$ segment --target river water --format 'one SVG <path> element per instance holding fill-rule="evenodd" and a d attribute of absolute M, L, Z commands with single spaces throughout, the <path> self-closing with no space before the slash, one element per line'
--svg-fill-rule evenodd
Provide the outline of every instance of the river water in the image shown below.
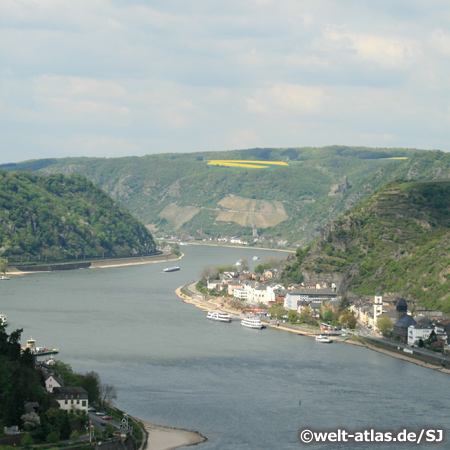
<path fill-rule="evenodd" d="M 142 420 L 155 424 L 197 430 L 209 439 L 198 450 L 228 449 L 232 450 L 281 449 L 289 450 L 304 447 L 298 440 L 299 429 L 332 430 L 340 428 L 352 431 L 368 429 L 399 431 L 405 429 L 416 431 L 426 428 L 449 430 L 450 420 L 448 398 L 449 376 L 363 348 L 346 344 L 325 345 L 303 336 L 272 329 L 258 331 L 244 328 L 237 321 L 227 325 L 206 320 L 204 312 L 179 300 L 173 292 L 178 287 L 198 279 L 199 272 L 204 266 L 232 264 L 243 256 L 252 264 L 253 255 L 283 257 L 283 252 L 200 246 L 182 247 L 185 257 L 177 263 L 181 268 L 180 272 L 162 273 L 165 263 L 102 269 L 93 269 L 30 275 L 0 282 L 0 312 L 7 315 L 11 330 L 23 327 L 23 342 L 31 336 L 41 345 L 60 348 L 58 358 L 71 365 L 76 372 L 97 371 L 104 383 L 113 384 L 118 390 L 117 406 Z M 307 445 L 312 449 L 371 449 L 373 444 L 328 443 Z M 417 448 L 416 444 L 382 444 L 376 448 Z M 438 449 L 450 447 L 445 443 L 427 444 L 418 447 Z"/>

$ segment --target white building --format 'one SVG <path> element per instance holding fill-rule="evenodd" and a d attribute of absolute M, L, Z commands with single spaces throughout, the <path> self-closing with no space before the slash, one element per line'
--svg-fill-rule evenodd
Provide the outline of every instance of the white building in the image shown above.
<path fill-rule="evenodd" d="M 60 387 L 53 389 L 53 393 L 61 409 L 64 410 L 69 411 L 74 409 L 83 411 L 87 413 L 88 407 L 88 395 L 87 391 L 83 388 L 79 387 Z"/>
<path fill-rule="evenodd" d="M 322 302 L 332 303 L 337 302 L 337 295 L 335 290 L 329 288 L 315 289 L 302 288 L 300 289 L 295 289 L 288 291 L 285 297 L 284 307 L 289 310 L 298 310 L 298 301 L 305 301 L 315 305 L 321 306 Z"/>
<path fill-rule="evenodd" d="M 419 324 L 415 324 L 417 325 L 412 325 L 408 327 L 407 343 L 409 345 L 416 345 L 417 343 L 420 339 L 424 340 L 428 339 L 431 333 L 434 329 L 434 327 L 432 326 L 423 326 Z"/>
<path fill-rule="evenodd" d="M 61 379 L 52 374 L 50 374 L 46 377 L 45 382 L 46 391 L 52 393 L 55 388 L 59 388 L 64 386 L 64 380 Z"/>

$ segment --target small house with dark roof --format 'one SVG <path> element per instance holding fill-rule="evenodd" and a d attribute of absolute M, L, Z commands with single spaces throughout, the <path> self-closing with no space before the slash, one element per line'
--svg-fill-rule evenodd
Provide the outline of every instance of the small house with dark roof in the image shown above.
<path fill-rule="evenodd" d="M 407 303 L 405 299 L 401 298 L 397 301 L 396 308 L 396 321 L 393 327 L 393 338 L 398 341 L 405 343 L 407 343 L 408 339 L 408 330 L 411 325 L 416 325 L 416 321 L 411 316 L 407 314 Z"/>
<path fill-rule="evenodd" d="M 59 405 L 62 410 L 70 411 L 71 409 L 81 410 L 87 413 L 88 407 L 88 392 L 84 388 L 80 387 L 55 387 L 53 390 L 53 394 Z"/>
<path fill-rule="evenodd" d="M 56 388 L 64 387 L 64 381 L 62 378 L 58 377 L 51 373 L 50 373 L 45 376 L 45 384 L 47 392 L 48 392 L 52 393 L 55 387 Z"/>

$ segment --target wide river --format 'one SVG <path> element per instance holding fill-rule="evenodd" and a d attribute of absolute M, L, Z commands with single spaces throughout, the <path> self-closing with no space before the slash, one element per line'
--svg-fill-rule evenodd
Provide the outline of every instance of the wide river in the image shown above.
<path fill-rule="evenodd" d="M 340 428 L 352 431 L 371 429 L 396 432 L 405 429 L 417 432 L 425 428 L 448 430 L 450 424 L 449 393 L 449 376 L 363 348 L 346 344 L 322 345 L 309 338 L 273 329 L 253 330 L 242 327 L 238 322 L 223 324 L 207 320 L 203 311 L 181 301 L 174 294 L 175 288 L 198 279 L 199 272 L 204 266 L 233 264 L 243 256 L 252 264 L 253 255 L 284 257 L 284 253 L 257 250 L 200 246 L 181 247 L 186 256 L 177 263 L 181 268 L 180 272 L 163 273 L 164 263 L 101 269 L 93 269 L 28 275 L 0 282 L 0 313 L 7 314 L 10 329 L 23 328 L 23 342 L 32 335 L 38 345 L 58 347 L 60 352 L 57 358 L 72 365 L 74 371 L 84 373 L 93 370 L 99 373 L 103 382 L 114 385 L 118 392 L 117 406 L 149 423 L 197 430 L 209 439 L 199 445 L 198 450 L 297 449 L 303 447 L 298 438 L 299 429 L 332 430 Z M 315 449 L 371 449 L 373 444 L 328 443 L 306 446 Z M 450 441 L 438 444 L 382 444 L 375 448 L 382 448 L 450 448 Z"/>

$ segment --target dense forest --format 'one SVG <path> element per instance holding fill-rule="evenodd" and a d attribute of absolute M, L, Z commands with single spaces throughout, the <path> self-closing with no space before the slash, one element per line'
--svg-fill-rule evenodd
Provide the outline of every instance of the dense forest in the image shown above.
<path fill-rule="evenodd" d="M 46 392 L 44 380 L 44 373 L 35 363 L 34 357 L 28 349 L 22 351 L 20 341 L 22 330 L 15 330 L 8 335 L 5 325 L 0 325 L 0 430 L 4 427 L 16 426 L 28 433 L 23 440 L 21 445 L 30 445 L 34 443 L 45 442 L 49 443 L 67 439 L 85 433 L 85 428 L 88 418 L 86 414 L 79 411 L 68 412 L 60 409 L 52 394 Z M 98 375 L 95 371 L 84 374 L 75 374 L 70 366 L 58 360 L 52 370 L 56 375 L 64 377 L 67 386 L 76 386 L 84 388 L 88 392 L 89 402 L 102 402 L 101 393 L 109 386 L 102 386 Z M 25 406 L 30 403 L 38 404 L 38 412 L 29 412 Z"/>
<path fill-rule="evenodd" d="M 322 278 L 329 274 L 339 274 L 341 279 L 341 287 L 345 290 L 364 295 L 373 295 L 378 291 L 382 293 L 395 293 L 408 299 L 415 300 L 425 306 L 450 313 L 450 181 L 432 182 L 407 182 L 399 181 L 390 183 L 375 193 L 371 197 L 329 224 L 322 232 L 321 236 L 312 247 L 298 250 L 295 258 L 286 269 L 287 278 L 298 281 L 305 274 Z"/>
<path fill-rule="evenodd" d="M 97 257 L 126 256 L 151 253 L 155 251 L 155 244 L 149 231 L 123 207 L 116 203 L 96 185 L 78 173 L 65 176 L 59 174 L 45 175 L 34 175 L 27 172 L 7 172 L 0 169 L 0 256 L 7 258 L 10 263 L 33 260 L 48 261 Z"/>
<path fill-rule="evenodd" d="M 251 242 L 255 226 L 260 240 L 259 244 L 268 247 L 284 240 L 287 246 L 303 245 L 314 239 L 329 220 L 334 219 L 391 180 L 416 178 L 425 179 L 445 178 L 449 176 L 450 159 L 444 153 L 407 149 L 378 149 L 359 147 L 332 146 L 320 148 L 269 148 L 184 154 L 165 154 L 120 158 L 74 158 L 35 160 L 0 166 L 9 171 L 20 170 L 43 174 L 63 174 L 80 173 L 95 183 L 154 231 L 155 236 L 161 237 L 170 234 L 186 237 L 203 238 L 225 236 L 241 236 Z M 282 162 L 287 165 L 261 168 L 211 166 L 209 162 L 216 159 Z M 344 188 L 336 189 L 342 183 Z M 224 205 L 224 198 L 230 205 Z M 349 184 L 343 184 L 346 178 Z"/>

